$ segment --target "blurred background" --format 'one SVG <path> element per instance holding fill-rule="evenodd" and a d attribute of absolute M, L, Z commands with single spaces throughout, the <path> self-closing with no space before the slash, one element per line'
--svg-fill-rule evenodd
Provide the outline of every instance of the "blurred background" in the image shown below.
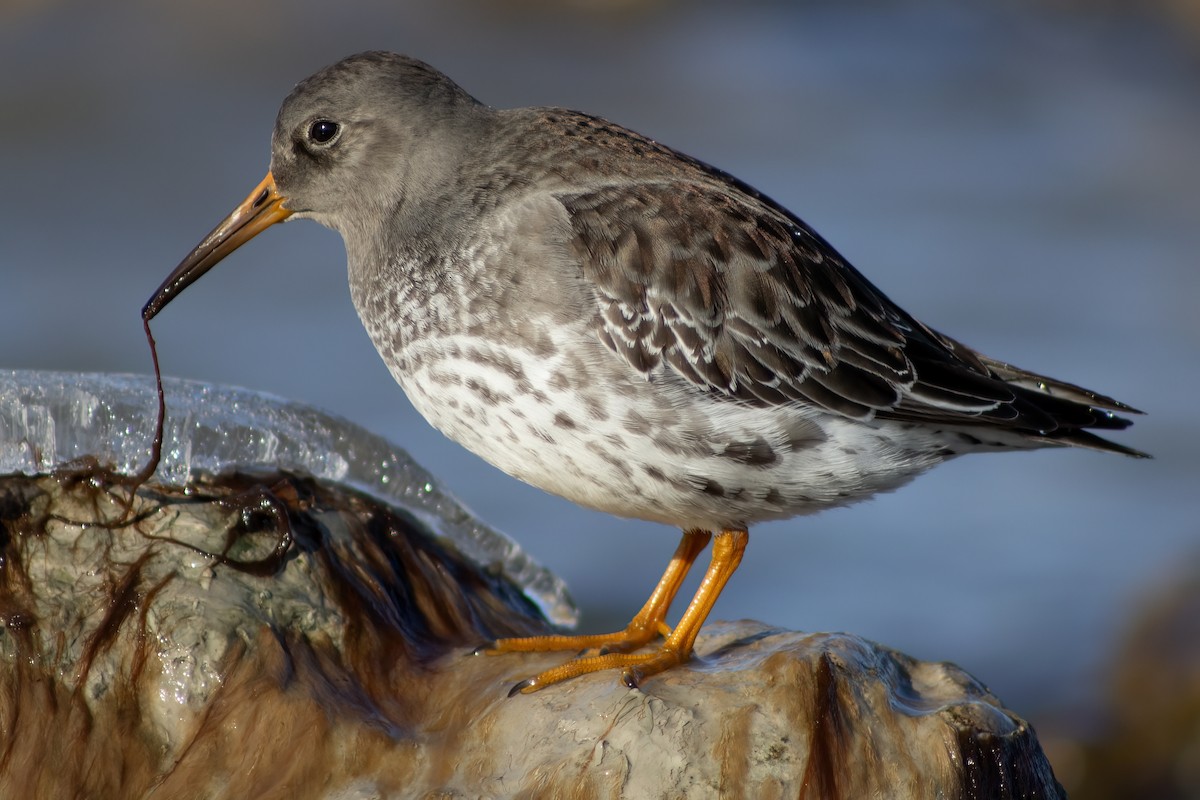
<path fill-rule="evenodd" d="M 991 355 L 1111 394 L 1150 413 L 1117 440 L 1155 454 L 1154 462 L 1064 450 L 967 458 L 938 469 L 897 493 L 814 517 L 755 527 L 745 563 L 716 608 L 714 618 L 751 617 L 799 630 L 850 630 L 925 659 L 957 661 L 1035 725 L 1065 786 L 1077 797 L 1200 797 L 1200 612 L 1193 576 L 1200 567 L 1200 467 L 1195 406 L 1200 379 L 1200 3 L 1138 2 L 784 2 L 400 0 L 358 3 L 112 0 L 106 3 L 0 0 L 0 368 L 150 372 L 139 309 L 166 274 L 264 175 L 276 107 L 297 80 L 351 52 L 383 47 L 423 57 L 490 105 L 565 105 L 606 116 L 738 175 L 801 215 L 890 296 L 920 319 Z M 677 541 L 673 530 L 588 512 L 515 482 L 444 439 L 413 412 L 367 340 L 347 296 L 343 246 L 335 233 L 306 222 L 271 230 L 229 259 L 157 318 L 154 328 L 166 374 L 258 389 L 320 406 L 390 437 L 446 482 L 466 504 L 568 580 L 590 631 L 623 626 L 655 582 Z M 1137 725 L 1159 732 L 1161 754 L 1134 753 Z M 1193 713 L 1164 735 L 1165 718 L 1189 705 Z M 1130 667 L 1120 653 L 1137 653 L 1147 663 Z"/>

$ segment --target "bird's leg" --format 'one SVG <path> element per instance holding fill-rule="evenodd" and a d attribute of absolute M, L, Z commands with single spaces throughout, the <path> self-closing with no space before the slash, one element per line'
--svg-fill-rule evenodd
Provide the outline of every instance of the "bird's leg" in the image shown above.
<path fill-rule="evenodd" d="M 748 533 L 744 530 L 726 530 L 716 535 L 710 565 L 695 595 L 679 622 L 658 649 L 648 653 L 634 653 L 620 652 L 580 657 L 517 684 L 510 690 L 510 696 L 517 693 L 529 693 L 576 676 L 606 669 L 622 668 L 622 682 L 631 688 L 636 687 L 644 679 L 690 659 L 700 629 L 726 584 L 739 565 L 748 541 Z"/>
<path fill-rule="evenodd" d="M 711 532 L 697 530 L 683 532 L 681 540 L 668 566 L 644 606 L 633 618 L 624 630 L 611 633 L 587 635 L 555 635 L 498 639 L 483 651 L 489 654 L 511 652 L 535 652 L 569 650 L 580 651 L 601 648 L 605 651 L 628 652 L 640 648 L 659 635 L 668 636 L 671 632 L 664 620 L 672 602 L 695 560 L 711 540 Z"/>

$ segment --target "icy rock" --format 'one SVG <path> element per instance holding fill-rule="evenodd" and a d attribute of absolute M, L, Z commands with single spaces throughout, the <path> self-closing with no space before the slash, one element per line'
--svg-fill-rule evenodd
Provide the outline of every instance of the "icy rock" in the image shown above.
<path fill-rule="evenodd" d="M 357 425 L 302 404 L 247 390 L 169 378 L 164 380 L 167 407 L 162 458 L 154 479 L 166 486 L 185 487 L 199 476 L 258 469 L 294 471 L 354 488 L 415 514 L 476 562 L 505 573 L 524 589 L 553 624 L 573 626 L 578 614 L 561 580 L 530 558 L 513 540 L 480 522 L 402 449 Z M 157 403 L 153 380 L 146 376 L 18 371 L 0 371 L 0 474 L 36 474 L 48 472 L 61 463 L 92 456 L 122 473 L 132 474 L 149 460 Z"/>

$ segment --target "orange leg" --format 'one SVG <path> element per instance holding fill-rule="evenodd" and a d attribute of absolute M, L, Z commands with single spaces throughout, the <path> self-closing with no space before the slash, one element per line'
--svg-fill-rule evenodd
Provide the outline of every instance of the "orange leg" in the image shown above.
<path fill-rule="evenodd" d="M 670 631 L 665 622 L 665 618 L 672 602 L 695 560 L 707 545 L 711 537 L 709 531 L 685 531 L 667 568 L 646 603 L 623 631 L 590 635 L 554 635 L 499 639 L 485 651 L 490 654 L 510 652 L 543 652 L 547 651 L 603 649 L 609 651 L 627 652 L 638 649 L 660 634 L 669 635 Z"/>
<path fill-rule="evenodd" d="M 698 633 L 727 582 L 739 565 L 748 541 L 748 533 L 743 530 L 727 531 L 716 534 L 710 565 L 694 597 L 678 623 L 658 649 L 648 653 L 613 652 L 577 658 L 517 684 L 509 694 L 528 693 L 576 676 L 606 669 L 622 668 L 622 682 L 635 688 L 641 680 L 687 661 L 691 656 Z M 659 592 L 672 596 L 681 583 L 689 565 L 709 538 L 707 532 L 686 532 L 676 554 L 650 600 L 626 630 L 626 634 L 635 629 L 649 641 L 654 631 L 665 627 L 663 620 L 670 600 L 654 602 Z M 612 642 L 612 637 L 537 637 L 568 642 L 568 647 L 595 647 Z M 700 540 L 699 548 L 689 547 L 689 536 Z M 632 639 L 619 641 L 617 646 L 623 648 L 633 643 Z M 501 640 L 497 645 L 507 642 L 524 640 Z M 650 624 L 654 629 L 647 633 Z"/>

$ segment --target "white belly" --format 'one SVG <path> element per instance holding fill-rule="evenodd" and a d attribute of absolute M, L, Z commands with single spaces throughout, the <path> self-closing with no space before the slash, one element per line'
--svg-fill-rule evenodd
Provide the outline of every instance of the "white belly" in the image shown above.
<path fill-rule="evenodd" d="M 393 373 L 415 407 L 434 427 L 509 475 L 582 505 L 620 515 L 662 522 L 682 528 L 739 528 L 756 521 L 785 518 L 847 503 L 896 487 L 947 457 L 939 442 L 919 429 L 893 424 L 867 424 L 798 407 L 752 408 L 650 383 L 623 370 L 606 371 L 608 353 L 595 364 L 567 363 L 557 353 L 536 359 L 494 343 L 481 344 L 469 337 L 444 337 L 409 347 Z"/>

